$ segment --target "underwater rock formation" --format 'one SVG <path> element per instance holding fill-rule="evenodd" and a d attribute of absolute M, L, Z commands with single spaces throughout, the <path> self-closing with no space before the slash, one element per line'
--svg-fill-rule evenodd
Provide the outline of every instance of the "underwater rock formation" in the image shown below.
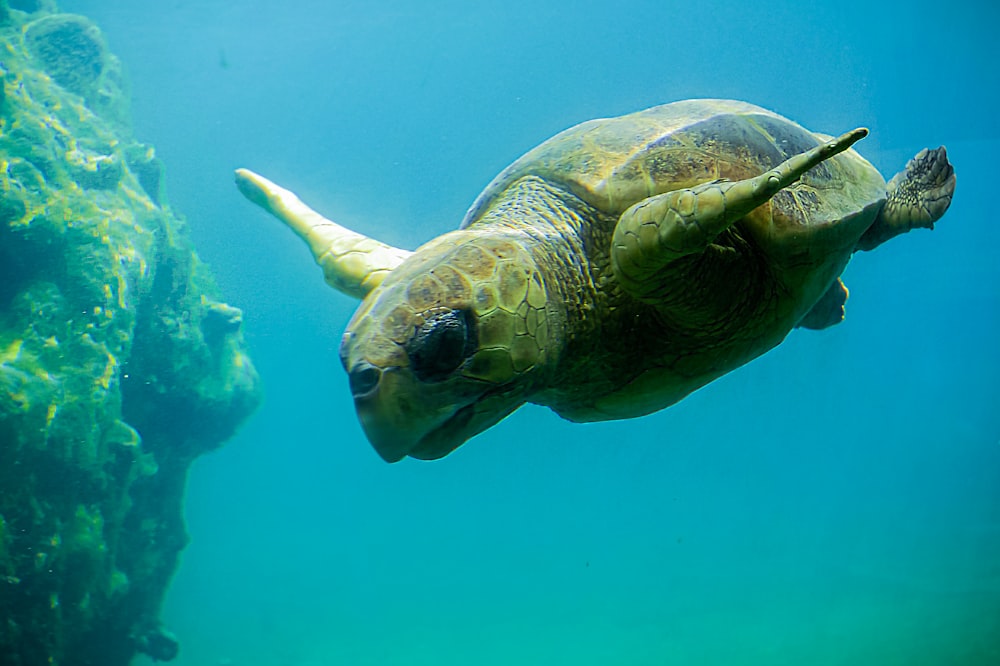
<path fill-rule="evenodd" d="M 196 457 L 226 441 L 260 401 L 258 377 L 243 348 L 240 311 L 220 302 L 213 280 L 192 249 L 183 220 L 169 209 L 162 189 L 163 168 L 151 149 L 131 139 L 121 68 L 96 27 L 84 17 L 58 13 L 52 0 L 0 0 L 0 193 L 0 655 L 5 666 L 126 665 L 139 650 L 165 661 L 177 654 L 177 642 L 158 621 L 161 602 L 187 538 L 181 515 L 187 469 Z"/>

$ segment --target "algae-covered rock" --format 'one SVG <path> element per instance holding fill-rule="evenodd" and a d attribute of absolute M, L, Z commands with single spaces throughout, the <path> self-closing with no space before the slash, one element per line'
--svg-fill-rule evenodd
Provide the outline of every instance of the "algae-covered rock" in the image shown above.
<path fill-rule="evenodd" d="M 188 467 L 195 457 L 222 444 L 258 404 L 258 379 L 241 341 L 241 311 L 222 303 L 211 277 L 192 249 L 183 220 L 169 209 L 163 191 L 163 167 L 151 148 L 131 139 L 121 71 L 96 26 L 83 17 L 58 13 L 52 1 L 0 0 L 0 84 L 0 476 L 0 660 L 5 666 L 127 664 L 138 650 L 164 661 L 177 654 L 177 642 L 157 619 L 162 598 L 187 539 L 180 509 Z"/>
<path fill-rule="evenodd" d="M 42 16 L 27 23 L 24 28 L 23 43 L 34 64 L 64 90 L 80 95 L 90 109 L 102 115 L 106 121 L 128 122 L 128 99 L 123 93 L 123 79 L 119 60 L 109 53 L 99 29 L 85 17 L 68 14 L 55 13 Z"/>

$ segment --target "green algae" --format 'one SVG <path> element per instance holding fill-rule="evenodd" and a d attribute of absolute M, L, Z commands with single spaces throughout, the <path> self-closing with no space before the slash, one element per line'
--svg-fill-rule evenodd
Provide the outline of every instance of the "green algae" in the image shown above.
<path fill-rule="evenodd" d="M 223 303 L 211 276 L 192 248 L 183 219 L 169 207 L 163 187 L 163 167 L 152 148 L 132 139 L 122 69 L 95 26 L 84 17 L 59 13 L 54 3 L 0 0 L 0 347 L 0 607 L 8 611 L 0 629 L 0 651 L 7 665 L 127 664 L 139 649 L 165 660 L 176 653 L 176 643 L 160 625 L 158 609 L 187 537 L 180 511 L 187 471 L 195 457 L 222 444 L 259 403 L 259 382 L 240 335 L 241 312 Z"/>

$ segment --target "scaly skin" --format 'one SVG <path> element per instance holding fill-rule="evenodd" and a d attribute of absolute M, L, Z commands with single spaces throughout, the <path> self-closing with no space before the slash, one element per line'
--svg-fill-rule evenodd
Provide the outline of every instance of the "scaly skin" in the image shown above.
<path fill-rule="evenodd" d="M 934 224 L 950 206 L 956 183 L 956 177 L 952 165 L 948 162 L 946 150 L 943 146 L 933 150 L 924 149 L 908 162 L 904 170 L 894 176 L 887 186 L 887 201 L 879 217 L 858 243 L 857 250 L 871 250 L 894 237 L 916 228 L 933 229 Z"/>

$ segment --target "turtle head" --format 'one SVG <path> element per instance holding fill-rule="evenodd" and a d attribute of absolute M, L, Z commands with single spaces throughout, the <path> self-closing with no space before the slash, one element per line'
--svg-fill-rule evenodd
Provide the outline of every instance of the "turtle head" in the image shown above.
<path fill-rule="evenodd" d="M 377 452 L 390 463 L 408 455 L 423 459 L 440 458 L 516 410 L 543 380 L 546 369 L 554 360 L 556 343 L 544 279 L 529 250 L 528 238 L 467 229 L 446 234 L 410 253 L 344 228 L 308 207 L 292 192 L 251 171 L 242 168 L 235 173 L 238 188 L 250 200 L 283 222 L 307 244 L 331 287 L 363 300 L 343 336 L 340 352 L 362 426 Z"/>
<path fill-rule="evenodd" d="M 550 357 L 545 282 L 529 252 L 517 240 L 457 230 L 424 245 L 386 276 L 383 282 L 369 293 L 347 327 L 340 350 L 361 424 L 372 444 L 383 459 L 392 463 L 408 455 L 420 459 L 436 459 L 445 456 L 470 438 L 492 426 L 521 406 L 542 375 Z"/>

